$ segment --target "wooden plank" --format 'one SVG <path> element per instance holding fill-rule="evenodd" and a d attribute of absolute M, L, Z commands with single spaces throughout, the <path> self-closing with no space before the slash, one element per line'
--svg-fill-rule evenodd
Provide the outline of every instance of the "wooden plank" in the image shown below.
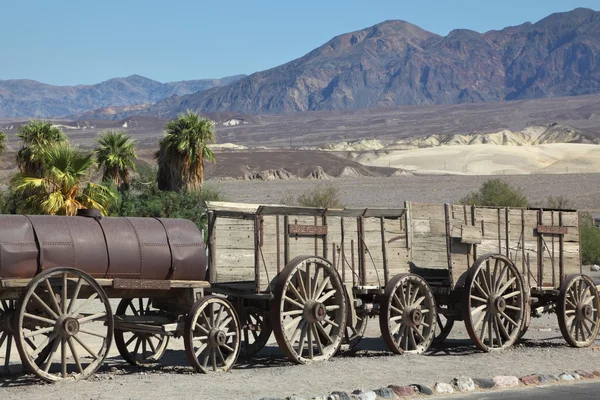
<path fill-rule="evenodd" d="M 314 236 L 327 236 L 327 226 L 309 225 L 289 224 L 287 230 L 289 235 Z"/>
<path fill-rule="evenodd" d="M 208 211 L 208 216 L 209 241 L 208 248 L 208 260 L 209 282 L 215 282 L 217 276 L 216 247 L 216 220 L 217 218 L 212 211 Z"/>
<path fill-rule="evenodd" d="M 536 229 L 538 234 L 564 235 L 568 234 L 569 230 L 569 228 L 564 226 L 554 226 L 542 225 L 538 225 Z"/>

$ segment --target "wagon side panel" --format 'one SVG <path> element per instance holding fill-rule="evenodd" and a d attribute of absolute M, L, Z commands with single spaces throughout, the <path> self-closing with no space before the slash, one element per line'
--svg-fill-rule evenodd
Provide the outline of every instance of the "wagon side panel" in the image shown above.
<path fill-rule="evenodd" d="M 213 271 L 211 275 L 216 283 L 246 281 L 255 281 L 254 238 L 254 220 L 250 219 L 237 219 L 220 217 L 216 218 L 215 225 L 212 231 L 214 236 L 213 241 L 214 251 L 213 258 L 213 263 L 210 267 Z"/>
<path fill-rule="evenodd" d="M 410 203 L 410 213 L 409 217 L 410 229 L 410 261 L 417 272 L 419 268 L 445 270 L 448 271 L 448 254 L 445 209 L 443 204 L 434 204 Z"/>

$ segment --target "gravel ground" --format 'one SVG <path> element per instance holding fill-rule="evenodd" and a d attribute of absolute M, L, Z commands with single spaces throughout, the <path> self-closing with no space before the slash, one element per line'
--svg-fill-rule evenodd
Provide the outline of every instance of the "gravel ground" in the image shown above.
<path fill-rule="evenodd" d="M 373 389 L 391 384 L 402 385 L 416 383 L 431 385 L 437 381 L 448 382 L 457 375 L 491 378 L 496 375 L 512 375 L 521 376 L 534 373 L 557 373 L 565 371 L 597 369 L 600 362 L 600 351 L 596 348 L 575 349 L 568 347 L 562 338 L 554 315 L 547 315 L 534 320 L 524 339 L 513 348 L 498 353 L 481 353 L 473 347 L 462 323 L 458 323 L 445 343 L 421 355 L 396 356 L 387 351 L 379 333 L 379 325 L 376 319 L 370 319 L 365 338 L 360 342 L 356 356 L 338 356 L 328 362 L 305 365 L 293 365 L 281 356 L 276 346 L 272 342 L 250 363 L 241 363 L 229 373 L 204 375 L 193 374 L 187 365 L 180 340 L 172 341 L 169 352 L 161 360 L 165 367 L 141 369 L 130 367 L 122 362 L 114 351 L 107 363 L 94 378 L 86 381 L 46 385 L 21 376 L 3 382 L 3 399 L 37 398 L 92 399 L 167 399 L 174 398 L 231 399 L 258 399 L 262 397 L 284 397 L 294 395 L 305 397 L 324 395 L 336 390 L 351 391 L 358 388 Z"/>
<path fill-rule="evenodd" d="M 534 320 L 524 339 L 513 348 L 495 353 L 483 353 L 476 350 L 469 339 L 463 324 L 458 321 L 447 342 L 421 355 L 394 356 L 386 350 L 379 333 L 379 325 L 376 319 L 370 319 L 365 338 L 354 356 L 338 356 L 328 362 L 305 365 L 294 365 L 281 356 L 273 341 L 250 363 L 240 363 L 229 373 L 203 375 L 193 374 L 186 361 L 181 340 L 172 340 L 160 366 L 143 369 L 130 367 L 121 360 L 114 346 L 106 363 L 93 379 L 80 382 L 67 382 L 49 385 L 22 375 L 2 380 L 2 394 L 5 399 L 39 398 L 92 399 L 163 399 L 178 398 L 227 399 L 258 399 L 262 397 L 284 397 L 292 395 L 307 397 L 327 394 L 335 390 L 349 391 L 359 388 L 373 389 L 391 384 L 401 385 L 415 383 L 430 385 L 437 381 L 447 382 L 459 375 L 490 378 L 496 375 L 512 375 L 521 376 L 534 373 L 559 373 L 565 371 L 600 369 L 600 352 L 597 347 L 575 349 L 568 347 L 562 338 L 554 315 L 547 315 Z M 460 176 L 428 177 L 413 176 L 381 179 L 365 178 L 339 179 L 334 181 L 348 206 L 400 206 L 404 200 L 428 202 L 454 202 L 490 177 L 464 177 Z M 506 176 L 508 182 L 522 187 L 531 200 L 538 201 L 549 195 L 563 195 L 569 197 L 577 208 L 600 209 L 600 175 L 539 175 L 535 176 Z M 214 183 L 230 200 L 244 202 L 277 202 L 288 193 L 299 193 L 319 183 L 315 181 L 237 182 Z"/>

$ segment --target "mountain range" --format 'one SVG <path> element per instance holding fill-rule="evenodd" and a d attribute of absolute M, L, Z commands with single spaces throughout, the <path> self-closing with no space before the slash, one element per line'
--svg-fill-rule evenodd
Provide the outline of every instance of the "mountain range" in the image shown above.
<path fill-rule="evenodd" d="M 0 118 L 8 118 L 31 117 L 37 118 L 58 117 L 82 113 L 103 107 L 126 106 L 154 103 L 174 95 L 179 96 L 198 92 L 230 83 L 244 76 L 240 75 L 218 79 L 211 79 L 193 80 L 163 83 L 137 75 L 133 75 L 122 78 L 114 78 L 94 85 L 56 86 L 46 84 L 31 80 L 0 80 Z"/>
<path fill-rule="evenodd" d="M 286 114 L 307 111 L 348 110 L 387 106 L 473 103 L 581 95 L 600 93 L 600 12 L 589 9 L 578 8 L 568 12 L 553 14 L 535 23 L 528 23 L 483 33 L 462 29 L 453 30 L 447 36 L 441 36 L 404 21 L 386 21 L 365 29 L 340 35 L 298 59 L 268 70 L 228 80 L 209 81 L 195 86 L 185 83 L 161 84 L 138 76 L 108 81 L 95 86 L 66 88 L 45 87 L 43 92 L 27 90 L 30 81 L 13 82 L 14 91 L 6 93 L 5 82 L 0 81 L 0 116 L 42 116 L 75 114 L 74 119 L 121 119 L 136 115 L 170 118 L 189 109 L 202 113 L 231 112 L 246 114 Z M 124 85 L 133 84 L 128 81 L 147 81 L 143 90 L 120 90 Z M 99 102 L 106 109 L 94 110 Z"/>

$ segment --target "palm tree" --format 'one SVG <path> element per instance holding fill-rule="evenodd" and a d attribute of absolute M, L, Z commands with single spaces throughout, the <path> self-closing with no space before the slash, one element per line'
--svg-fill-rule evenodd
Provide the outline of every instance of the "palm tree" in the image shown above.
<path fill-rule="evenodd" d="M 40 177 L 43 175 L 42 167 L 43 168 L 42 154 L 44 150 L 54 143 L 67 141 L 67 137 L 60 129 L 45 121 L 33 120 L 27 124 L 20 127 L 17 136 L 21 139 L 22 143 L 21 149 L 17 152 L 17 162 L 20 172 L 26 175 Z"/>
<path fill-rule="evenodd" d="M 0 155 L 3 154 L 6 149 L 6 144 L 7 138 L 6 133 L 0 130 Z"/>
<path fill-rule="evenodd" d="M 195 113 L 190 111 L 165 124 L 165 135 L 160 142 L 160 148 L 155 155 L 158 161 L 158 187 L 162 190 L 180 191 L 200 189 L 204 181 L 204 161 L 215 162 L 215 155 L 208 147 L 208 143 L 215 143 L 214 122 L 201 117 Z"/>
<path fill-rule="evenodd" d="M 20 203 L 20 212 L 27 212 L 43 214 L 70 215 L 75 215 L 79 208 L 95 208 L 100 210 L 103 215 L 108 215 L 108 207 L 116 198 L 116 194 L 108 187 L 102 184 L 94 184 L 89 180 L 96 166 L 93 153 L 84 153 L 72 146 L 67 142 L 57 142 L 42 150 L 39 154 L 43 165 L 41 177 L 20 173 L 13 180 L 13 187 L 17 195 L 27 194 Z"/>
<path fill-rule="evenodd" d="M 96 150 L 97 159 L 99 166 L 104 169 L 102 177 L 103 181 L 112 181 L 119 190 L 125 190 L 129 188 L 130 178 L 129 170 L 135 170 L 135 165 L 134 161 L 138 158 L 135 147 L 136 147 L 135 141 L 122 131 L 105 131 L 97 139 L 99 146 Z"/>

